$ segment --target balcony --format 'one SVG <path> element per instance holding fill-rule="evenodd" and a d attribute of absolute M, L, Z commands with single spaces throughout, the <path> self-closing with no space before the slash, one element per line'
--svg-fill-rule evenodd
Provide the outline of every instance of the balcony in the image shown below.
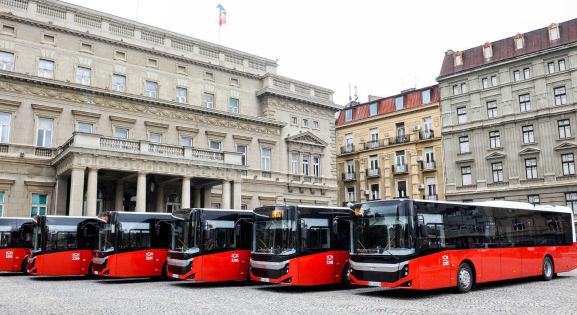
<path fill-rule="evenodd" d="M 356 180 L 356 173 L 354 172 L 347 172 L 342 174 L 342 180 L 345 181 L 352 181 Z"/>
<path fill-rule="evenodd" d="M 419 138 L 420 140 L 424 140 L 433 139 L 434 137 L 434 131 L 432 130 L 427 130 L 419 132 Z"/>
<path fill-rule="evenodd" d="M 364 150 L 368 150 L 373 149 L 384 147 L 386 146 L 385 139 L 377 139 L 379 140 L 374 140 L 367 142 L 363 143 L 363 146 Z"/>
<path fill-rule="evenodd" d="M 422 170 L 425 171 L 435 171 L 436 169 L 436 162 L 434 161 L 426 162 L 425 160 L 422 165 Z"/>
<path fill-rule="evenodd" d="M 340 150 L 341 154 L 349 154 L 355 152 L 354 145 L 352 144 L 348 144 L 350 145 L 346 145 L 342 146 Z"/>
<path fill-rule="evenodd" d="M 438 196 L 437 194 L 433 194 L 431 195 L 424 195 L 423 198 L 425 200 L 431 200 L 435 201 L 438 200 Z"/>
<path fill-rule="evenodd" d="M 380 169 L 378 168 L 372 169 L 374 168 L 369 168 L 371 169 L 366 169 L 366 177 L 369 178 L 373 178 L 380 177 Z"/>
<path fill-rule="evenodd" d="M 410 137 L 411 139 L 410 135 L 399 135 L 396 137 L 389 138 L 389 145 L 397 144 L 401 144 L 410 142 L 411 141 Z"/>
<path fill-rule="evenodd" d="M 179 159 L 183 160 L 212 162 L 229 164 L 234 165 L 242 165 L 242 155 L 235 152 L 224 152 L 204 149 L 155 143 L 146 141 L 107 137 L 95 134 L 91 134 L 76 132 L 71 138 L 56 150 L 56 156 L 63 154 L 66 151 L 73 148 L 88 149 L 93 149 L 99 152 L 108 151 L 112 153 L 124 153 L 144 155 L 152 157 L 162 157 Z M 37 154 L 48 154 L 44 152 L 37 152 Z M 53 149 L 43 149 L 47 151 Z"/>
<path fill-rule="evenodd" d="M 0 143 L 0 154 L 22 158 L 27 158 L 32 157 L 42 159 L 50 159 L 54 156 L 55 150 L 54 148 L 39 147 L 27 145 L 18 144 L 10 143 Z"/>
<path fill-rule="evenodd" d="M 392 168 L 393 174 L 397 175 L 404 174 L 408 173 L 408 169 L 407 165 L 393 165 Z"/>

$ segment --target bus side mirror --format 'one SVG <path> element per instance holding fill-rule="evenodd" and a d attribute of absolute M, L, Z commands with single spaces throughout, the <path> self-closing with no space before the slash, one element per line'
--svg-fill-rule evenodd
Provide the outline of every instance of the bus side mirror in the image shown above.
<path fill-rule="evenodd" d="M 332 234 L 337 234 L 338 232 L 338 219 L 336 218 L 332 220 Z"/>
<path fill-rule="evenodd" d="M 428 229 L 427 225 L 423 224 L 419 224 L 419 232 L 420 236 L 424 238 L 428 238 Z"/>

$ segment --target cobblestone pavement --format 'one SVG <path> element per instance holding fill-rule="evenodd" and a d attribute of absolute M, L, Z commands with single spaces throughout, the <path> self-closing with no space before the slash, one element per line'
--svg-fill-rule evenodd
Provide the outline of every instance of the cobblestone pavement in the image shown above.
<path fill-rule="evenodd" d="M 332 286 L 316 288 L 297 288 L 268 285 L 235 283 L 219 284 L 199 284 L 177 281 L 152 281 L 148 279 L 107 280 L 78 278 L 34 278 L 20 275 L 0 274 L 0 314 L 23 314 L 27 313 L 44 314 L 98 314 L 135 313 L 144 314 L 167 313 L 210 313 L 233 314 L 255 313 L 328 314 L 355 313 L 370 314 L 379 313 L 408 314 L 421 313 L 442 314 L 446 313 L 489 314 L 493 313 L 532 314 L 577 314 L 577 271 L 561 274 L 558 278 L 548 282 L 530 279 L 503 282 L 478 286 L 476 290 L 467 294 L 457 294 L 452 290 L 440 290 L 425 292 L 371 288 L 355 288 L 347 290 Z"/>

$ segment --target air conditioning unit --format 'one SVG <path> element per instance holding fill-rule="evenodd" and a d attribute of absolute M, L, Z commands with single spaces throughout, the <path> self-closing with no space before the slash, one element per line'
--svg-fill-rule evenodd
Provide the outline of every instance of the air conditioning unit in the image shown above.
<path fill-rule="evenodd" d="M 418 187 L 419 190 L 424 190 L 425 189 L 425 185 L 423 184 L 419 184 Z"/>
<path fill-rule="evenodd" d="M 421 126 L 420 125 L 416 125 L 413 130 L 413 131 L 417 132 L 421 130 Z"/>
<path fill-rule="evenodd" d="M 424 160 L 423 156 L 417 156 L 416 159 L 417 162 L 423 162 Z"/>

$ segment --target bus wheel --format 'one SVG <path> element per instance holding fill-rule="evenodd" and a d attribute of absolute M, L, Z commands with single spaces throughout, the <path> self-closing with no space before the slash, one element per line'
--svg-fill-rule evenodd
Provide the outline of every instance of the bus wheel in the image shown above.
<path fill-rule="evenodd" d="M 467 263 L 462 263 L 459 267 L 457 275 L 457 288 L 460 294 L 461 293 L 465 293 L 469 292 L 472 288 L 474 283 L 474 276 L 471 268 L 469 264 Z"/>
<path fill-rule="evenodd" d="M 350 288 L 351 286 L 350 272 L 350 268 L 348 264 L 347 263 L 343 269 L 341 277 L 341 283 L 344 288 Z"/>
<path fill-rule="evenodd" d="M 20 271 L 25 274 L 29 273 L 27 271 L 27 258 L 25 258 L 22 263 L 21 265 L 21 269 Z"/>
<path fill-rule="evenodd" d="M 543 264 L 542 279 L 545 281 L 549 281 L 553 279 L 554 273 L 554 268 L 552 259 L 548 256 L 547 255 L 544 259 Z"/>

